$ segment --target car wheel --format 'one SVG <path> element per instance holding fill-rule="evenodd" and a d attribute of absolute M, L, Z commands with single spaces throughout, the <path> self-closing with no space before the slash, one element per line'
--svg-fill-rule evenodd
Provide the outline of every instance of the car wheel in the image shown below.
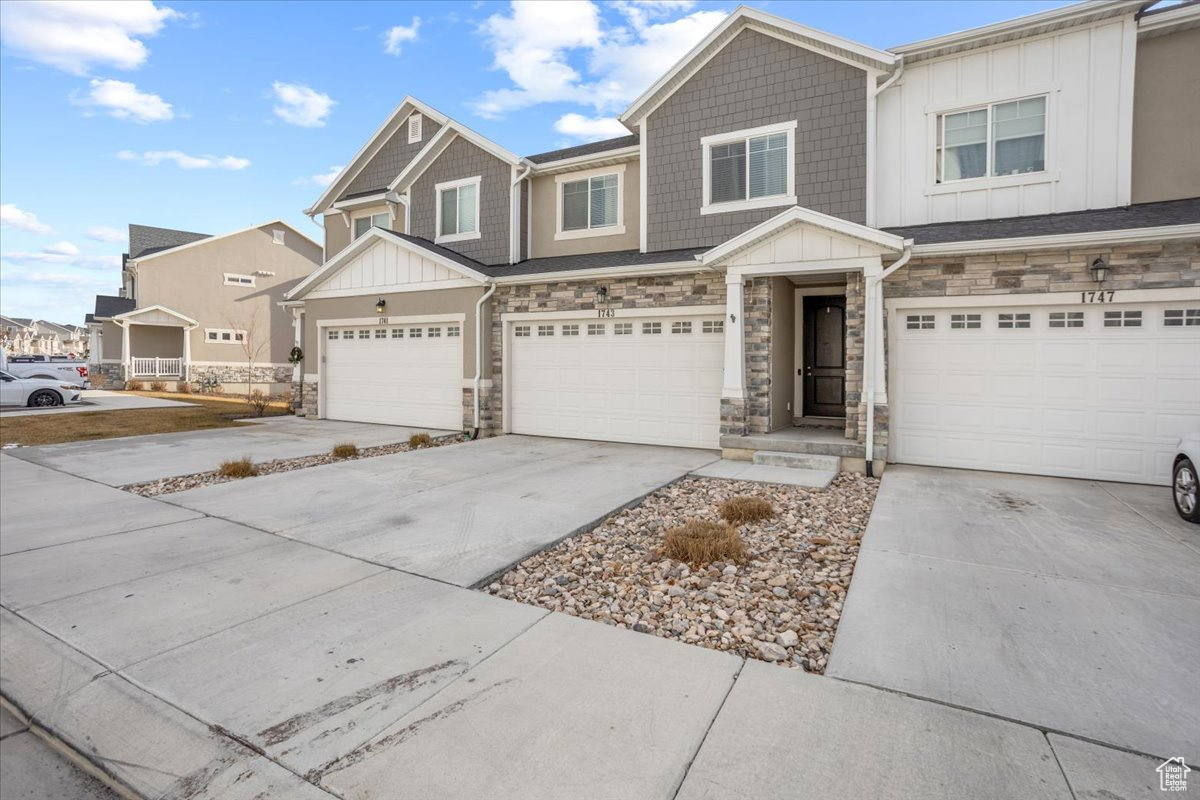
<path fill-rule="evenodd" d="M 1175 506 L 1178 513 L 1185 520 L 1195 523 L 1200 523 L 1200 482 L 1198 482 L 1196 469 L 1190 459 L 1182 458 L 1175 464 L 1172 484 Z"/>
<path fill-rule="evenodd" d="M 28 399 L 28 405 L 32 407 L 49 407 L 61 405 L 63 401 L 62 397 L 54 391 L 47 389 L 42 389 L 34 392 Z"/>

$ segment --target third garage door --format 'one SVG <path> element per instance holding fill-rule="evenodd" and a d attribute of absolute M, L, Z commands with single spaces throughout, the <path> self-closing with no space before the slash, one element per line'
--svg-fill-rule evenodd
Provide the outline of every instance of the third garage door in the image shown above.
<path fill-rule="evenodd" d="M 509 429 L 512 433 L 702 448 L 718 448 L 723 359 L 723 324 L 721 314 L 694 316 L 633 317 L 602 320 L 593 318 L 518 321 L 509 325 Z"/>

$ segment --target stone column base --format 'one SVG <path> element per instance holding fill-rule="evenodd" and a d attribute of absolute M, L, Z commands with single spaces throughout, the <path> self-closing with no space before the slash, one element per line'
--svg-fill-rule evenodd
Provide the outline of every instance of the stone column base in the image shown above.
<path fill-rule="evenodd" d="M 745 400 L 740 398 L 721 398 L 721 426 L 720 431 L 722 435 L 747 435 L 747 404 Z"/>

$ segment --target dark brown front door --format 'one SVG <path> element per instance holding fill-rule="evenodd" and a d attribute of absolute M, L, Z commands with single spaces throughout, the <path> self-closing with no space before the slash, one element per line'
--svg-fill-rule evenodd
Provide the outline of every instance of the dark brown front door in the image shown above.
<path fill-rule="evenodd" d="M 803 413 L 807 416 L 845 417 L 845 298 L 836 296 L 804 298 L 804 362 L 802 370 L 804 379 Z"/>

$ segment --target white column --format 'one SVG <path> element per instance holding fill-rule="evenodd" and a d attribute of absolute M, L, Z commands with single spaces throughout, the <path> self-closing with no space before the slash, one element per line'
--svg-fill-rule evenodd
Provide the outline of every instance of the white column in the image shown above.
<path fill-rule="evenodd" d="M 883 268 L 879 265 L 864 268 L 863 283 L 863 348 L 862 403 L 879 403 L 879 384 L 877 379 L 882 355 L 879 347 L 881 322 L 877 314 L 882 307 L 878 305 L 879 283 L 878 278 Z"/>
<path fill-rule="evenodd" d="M 181 370 L 181 379 L 185 381 L 189 380 L 189 374 L 191 358 L 191 328 L 186 327 L 182 329 L 183 331 L 183 362 Z"/>
<path fill-rule="evenodd" d="M 124 377 L 127 381 L 131 376 L 131 372 L 132 358 L 130 348 L 130 322 L 126 321 L 121 324 L 122 334 L 122 361 Z"/>
<path fill-rule="evenodd" d="M 302 347 L 303 313 L 301 309 L 293 308 L 292 312 L 294 320 L 293 324 L 294 328 L 294 347 Z M 293 382 L 299 382 L 301 371 L 303 367 L 301 362 L 297 362 L 293 367 L 293 373 L 292 378 Z"/>
<path fill-rule="evenodd" d="M 724 349 L 724 377 L 722 397 L 728 399 L 745 400 L 744 309 L 743 279 L 741 274 L 726 274 L 727 301 L 726 305 Z"/>

